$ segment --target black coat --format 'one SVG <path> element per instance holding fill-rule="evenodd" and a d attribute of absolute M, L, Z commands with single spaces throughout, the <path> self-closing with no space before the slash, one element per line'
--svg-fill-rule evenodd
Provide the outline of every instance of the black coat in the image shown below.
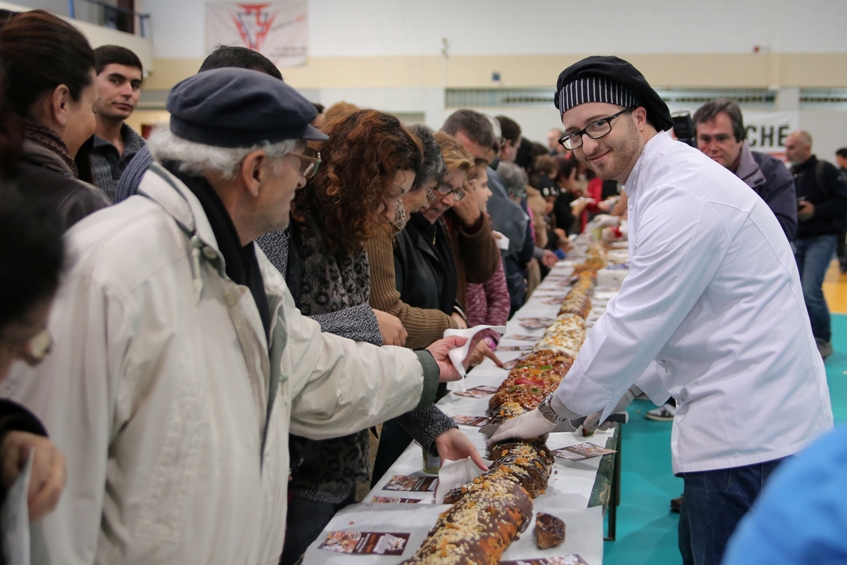
<path fill-rule="evenodd" d="M 456 302 L 457 277 L 447 230 L 443 222 L 439 220 L 432 224 L 422 214 L 416 213 L 411 215 L 410 219 L 403 231 L 395 237 L 394 256 L 396 286 L 401 295 L 402 301 L 411 306 L 426 309 L 437 309 L 449 315 L 453 313 Z"/>
<path fill-rule="evenodd" d="M 798 239 L 815 237 L 825 235 L 835 235 L 840 233 L 844 227 L 847 213 L 847 184 L 836 167 L 826 161 L 821 161 L 822 165 L 818 166 L 819 162 L 813 154 L 806 162 L 792 167 L 798 199 L 803 199 L 813 204 L 815 208 L 813 217 L 806 221 L 799 222 L 796 237 Z"/>
<path fill-rule="evenodd" d="M 104 193 L 94 186 L 74 178 L 55 154 L 28 140 L 24 145 L 24 151 L 20 161 L 16 164 L 17 172 L 13 179 L 19 190 L 38 197 L 54 207 L 62 223 L 63 230 L 67 230 L 74 224 L 91 213 L 108 206 L 109 202 Z"/>

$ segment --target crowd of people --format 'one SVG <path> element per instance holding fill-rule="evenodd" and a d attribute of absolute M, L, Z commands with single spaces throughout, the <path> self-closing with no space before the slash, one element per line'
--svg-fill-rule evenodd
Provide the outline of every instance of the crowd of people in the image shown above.
<path fill-rule="evenodd" d="M 546 144 L 530 142 L 514 120 L 463 108 L 451 114 L 437 132 L 423 125 L 406 125 L 389 113 L 341 102 L 327 108 L 304 99 L 264 56 L 244 48 L 220 46 L 205 59 L 197 74 L 175 85 L 166 102 L 171 121 L 145 140 L 127 124 L 143 88 L 143 64 L 131 50 L 117 46 L 92 47 L 76 28 L 45 11 L 0 16 L 0 264 L 0 379 L 6 378 L 0 410 L 0 477 L 4 493 L 35 449 L 28 501 L 34 532 L 32 554 L 43 562 L 296 563 L 338 510 L 356 501 L 357 485 L 376 483 L 413 440 L 434 458 L 485 460 L 435 403 L 446 393 L 445 383 L 460 378 L 447 353 L 465 340 L 443 337 L 445 330 L 506 323 L 584 230 L 627 225 L 639 248 L 626 289 L 596 326 L 565 385 L 538 411 L 513 421 L 497 433 L 530 438 L 548 432 L 547 423 L 625 407 L 618 399 L 644 393 L 658 403 L 655 420 L 688 414 L 674 468 L 687 479 L 680 548 L 687 563 L 718 563 L 729 535 L 770 472 L 832 423 L 821 360 L 832 354 L 829 313 L 820 287 L 830 260 L 844 239 L 847 191 L 843 171 L 813 156 L 808 132 L 792 132 L 785 146 L 791 170 L 773 157 L 749 149 L 739 105 L 730 100 L 711 101 L 694 113 L 697 149 L 724 168 L 704 165 L 670 138 L 668 109 L 633 67 L 606 60 L 562 73 L 556 100 L 565 129 L 551 129 Z M 764 432 L 715 399 L 754 390 L 771 390 L 805 422 Z M 731 518 L 715 513 L 711 473 L 741 468 L 762 478 Z M 733 456 L 708 447 L 704 409 L 735 426 Z M 623 85 L 624 98 L 582 97 L 570 89 L 584 79 Z M 482 331 L 473 342 L 466 365 L 497 359 L 498 334 Z M 745 324 L 765 313 L 790 329 L 776 340 L 765 331 L 751 337 Z M 774 342 L 804 340 L 809 335 L 817 357 L 774 351 Z M 644 157 L 677 159 L 678 170 L 635 164 Z M 686 190 L 655 191 L 687 182 L 715 198 L 705 203 Z M 725 301 L 759 301 L 730 315 Z M 370 435 L 382 424 L 373 468 Z M 736 280 L 753 265 L 761 280 Z M 764 435 L 785 444 L 752 447 Z M 725 388 L 728 372 L 742 383 Z M 731 345 L 746 331 L 745 349 Z M 758 422 L 771 413 L 753 407 Z"/>

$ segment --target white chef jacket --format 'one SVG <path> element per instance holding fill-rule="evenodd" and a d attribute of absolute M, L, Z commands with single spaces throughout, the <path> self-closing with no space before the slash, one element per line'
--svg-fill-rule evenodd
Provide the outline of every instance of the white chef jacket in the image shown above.
<path fill-rule="evenodd" d="M 608 413 L 633 383 L 659 405 L 672 395 L 678 402 L 671 435 L 674 473 L 703 471 L 750 465 L 795 454 L 817 435 L 831 428 L 833 420 L 824 367 L 813 337 L 794 256 L 775 216 L 761 199 L 735 175 L 696 150 L 661 133 L 649 140 L 624 186 L 629 198 L 629 240 L 631 269 L 617 296 L 589 333 L 571 370 L 558 388 L 557 399 L 568 410 L 584 416 L 603 409 Z"/>

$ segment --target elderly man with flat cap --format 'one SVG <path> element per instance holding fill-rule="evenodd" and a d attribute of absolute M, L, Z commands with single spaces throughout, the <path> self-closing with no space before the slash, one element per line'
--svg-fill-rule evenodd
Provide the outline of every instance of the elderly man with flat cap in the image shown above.
<path fill-rule="evenodd" d="M 780 224 L 762 199 L 733 174 L 697 150 L 674 140 L 667 131 L 672 125 L 667 106 L 632 65 L 615 57 L 589 57 L 569 67 L 558 78 L 556 102 L 566 132 L 560 142 L 600 177 L 622 183 L 628 195 L 631 270 L 618 295 L 588 335 L 573 366 L 557 390 L 538 409 L 505 423 L 490 439 L 497 442 L 510 437 L 530 438 L 548 433 L 563 419 L 575 420 L 588 415 L 585 426 L 590 430 L 642 391 L 659 405 L 672 395 L 678 404 L 672 438 L 673 469 L 684 481 L 684 502 L 679 523 L 679 545 L 685 564 L 718 564 L 736 523 L 752 504 L 766 479 L 781 460 L 801 450 L 811 439 L 832 427 L 832 414 L 823 364 L 812 335 L 796 265 Z"/>
<path fill-rule="evenodd" d="M 260 72 L 238 69 L 220 69 L 201 73 L 178 84 L 169 95 L 170 128 L 152 136 L 148 145 L 157 161 L 144 176 L 138 194 L 77 224 L 68 234 L 69 268 L 48 326 L 57 341 L 52 356 L 36 369 L 20 369 L 11 394 L 40 416 L 67 457 L 68 485 L 56 512 L 39 524 L 50 555 L 36 557 L 40 563 L 276 564 L 283 546 L 289 466 L 288 433 L 321 440 L 363 429 L 432 402 L 439 381 L 459 378 L 447 357 L 447 350 L 465 342 L 459 338 L 444 339 L 422 352 L 358 343 L 321 332 L 319 325 L 299 313 L 283 279 L 252 240 L 271 230 L 286 228 L 292 197 L 320 165 L 320 156 L 305 143 L 327 138 L 309 124 L 317 115 L 313 105 L 289 86 Z"/>

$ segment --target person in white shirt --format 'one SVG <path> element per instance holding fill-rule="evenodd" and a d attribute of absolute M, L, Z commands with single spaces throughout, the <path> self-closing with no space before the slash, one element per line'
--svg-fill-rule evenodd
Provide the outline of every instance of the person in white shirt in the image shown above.
<path fill-rule="evenodd" d="M 556 102 L 566 133 L 560 142 L 601 178 L 620 181 L 628 195 L 631 270 L 618 295 L 588 335 L 575 363 L 557 390 L 538 409 L 503 424 L 490 439 L 491 443 L 514 437 L 531 438 L 550 432 L 560 420 L 584 417 L 589 428 L 625 406 L 642 390 L 659 405 L 672 395 L 678 404 L 672 437 L 673 469 L 684 481 L 684 502 L 679 523 L 679 544 L 684 564 L 718 564 L 735 525 L 750 507 L 771 471 L 786 457 L 796 453 L 833 424 L 825 371 L 812 334 L 795 261 L 779 224 L 767 205 L 735 175 L 693 148 L 673 140 L 667 131 L 673 125 L 666 105 L 632 64 L 615 57 L 589 57 L 567 68 L 558 78 Z"/>

